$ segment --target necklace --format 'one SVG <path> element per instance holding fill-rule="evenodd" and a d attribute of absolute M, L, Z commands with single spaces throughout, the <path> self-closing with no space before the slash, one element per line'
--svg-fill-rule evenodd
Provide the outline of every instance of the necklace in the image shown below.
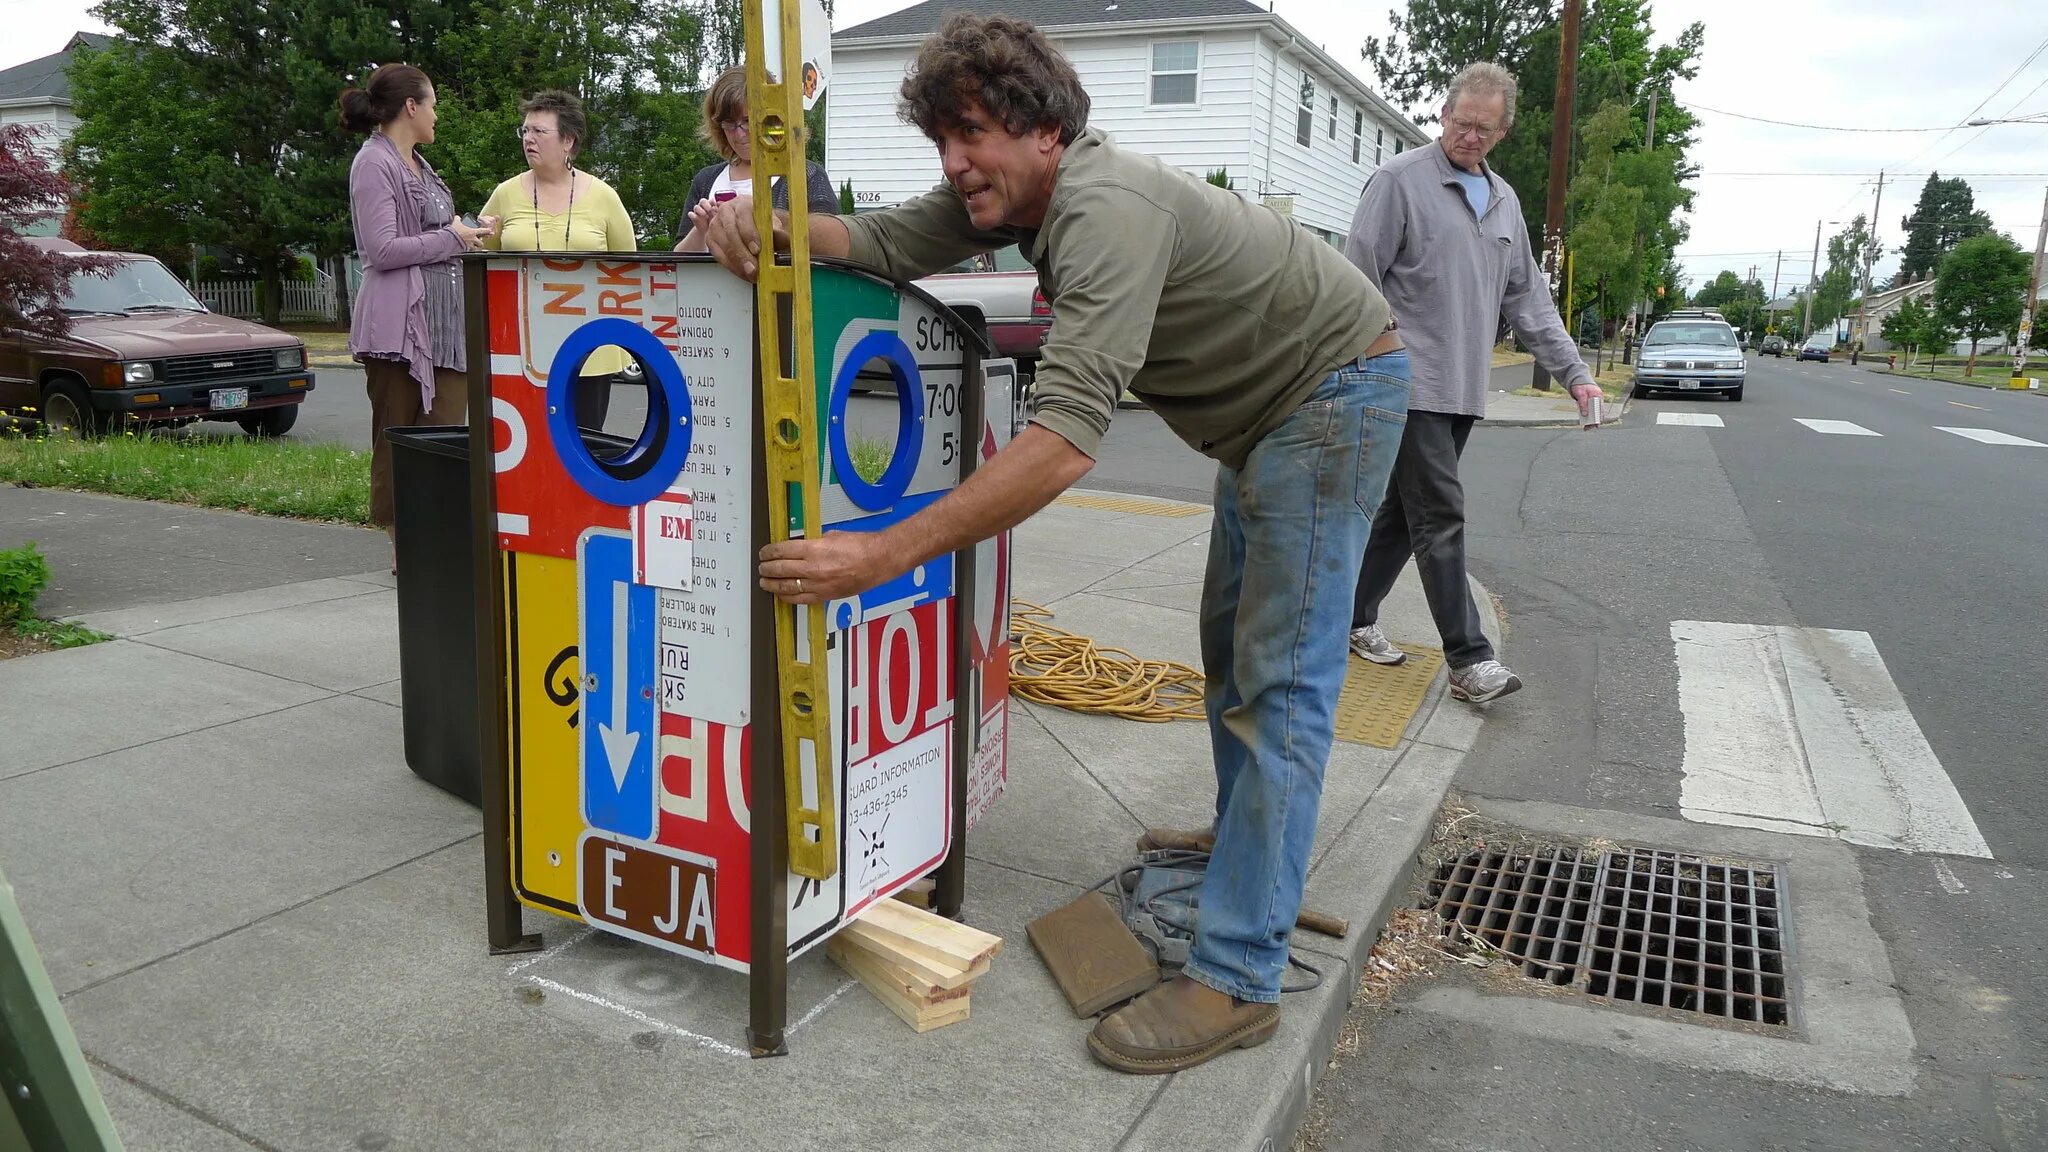
<path fill-rule="evenodd" d="M 572 166 L 569 170 L 569 195 L 568 204 L 565 210 L 564 233 L 564 249 L 568 251 L 570 243 L 570 230 L 574 204 L 576 171 Z M 532 192 L 532 206 L 536 219 L 536 244 L 538 249 L 539 236 L 538 173 L 534 174 Z"/>

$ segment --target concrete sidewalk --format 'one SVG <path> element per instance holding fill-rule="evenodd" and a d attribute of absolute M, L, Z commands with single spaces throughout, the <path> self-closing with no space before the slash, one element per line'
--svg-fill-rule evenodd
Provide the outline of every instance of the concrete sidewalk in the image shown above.
<path fill-rule="evenodd" d="M 1074 1019 L 1025 937 L 1024 926 L 1126 862 L 1142 826 L 1203 823 L 1214 792 L 1203 725 L 1153 726 L 1020 704 L 1012 715 L 1010 788 L 969 838 L 967 918 L 1007 940 L 965 1022 L 919 1037 L 818 952 L 791 965 L 791 1055 L 758 1062 L 744 1057 L 745 984 L 738 976 L 529 911 L 547 951 L 498 959 L 485 951 L 478 812 L 415 778 L 402 759 L 394 581 L 374 559 L 365 569 L 190 599 L 200 584 L 168 585 L 157 603 L 58 589 L 111 643 L 0 662 L 0 858 L 129 1149 L 301 1150 L 683 1148 L 1255 1149 L 1285 1146 L 1326 1063 L 1361 961 L 1481 721 L 1478 711 L 1443 699 L 1441 677 L 1397 750 L 1339 743 L 1332 757 L 1307 894 L 1312 905 L 1353 919 L 1350 939 L 1297 938 L 1297 954 L 1323 971 L 1319 988 L 1287 997 L 1277 1039 L 1176 1077 L 1130 1078 L 1097 1066 L 1083 1048 L 1090 1022 Z M 1103 644 L 1199 665 L 1194 623 L 1209 520 L 1055 505 L 1019 530 L 1014 592 Z M 309 551 L 353 558 L 366 532 L 165 508 L 161 516 L 202 518 L 223 558 Z M 70 494 L 0 490 L 0 509 L 33 495 L 45 515 L 97 513 L 144 549 L 154 506 Z M 1411 570 L 1383 616 L 1396 639 L 1437 643 Z M 69 580 L 66 542 L 44 541 Z"/>

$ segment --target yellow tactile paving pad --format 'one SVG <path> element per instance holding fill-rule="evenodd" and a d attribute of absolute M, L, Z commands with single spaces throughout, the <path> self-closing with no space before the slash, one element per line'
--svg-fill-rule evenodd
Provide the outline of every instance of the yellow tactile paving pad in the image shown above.
<path fill-rule="evenodd" d="M 1398 645 L 1411 656 L 1404 664 L 1392 667 L 1374 664 L 1354 655 L 1347 655 L 1348 671 L 1336 710 L 1335 735 L 1339 739 L 1386 749 L 1396 748 L 1414 714 L 1418 711 L 1444 661 L 1441 648 L 1411 644 Z"/>
<path fill-rule="evenodd" d="M 1068 506 L 1173 518 L 1183 518 L 1210 513 L 1211 509 L 1201 505 L 1165 502 L 1133 497 L 1077 492 L 1070 490 L 1057 498 L 1056 502 Z"/>

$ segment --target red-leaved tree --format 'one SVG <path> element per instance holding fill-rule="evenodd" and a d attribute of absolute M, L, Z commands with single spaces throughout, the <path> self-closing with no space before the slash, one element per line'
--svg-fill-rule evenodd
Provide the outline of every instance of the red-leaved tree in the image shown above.
<path fill-rule="evenodd" d="M 97 269 L 101 263 L 44 251 L 23 237 L 27 228 L 63 209 L 70 186 L 36 145 L 35 130 L 20 124 L 0 125 L 0 329 L 12 328 L 50 337 L 63 335 L 70 323 L 61 306 L 71 274 L 82 269 Z"/>

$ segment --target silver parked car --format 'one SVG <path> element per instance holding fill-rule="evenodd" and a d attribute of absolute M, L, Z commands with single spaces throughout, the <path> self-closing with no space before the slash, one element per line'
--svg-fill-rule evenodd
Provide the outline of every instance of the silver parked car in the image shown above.
<path fill-rule="evenodd" d="M 1652 326 L 1646 335 L 1633 380 L 1634 394 L 1639 397 L 1656 390 L 1723 393 L 1740 402 L 1746 381 L 1746 361 L 1734 329 L 1723 321 L 1702 316 L 1697 318 L 1667 319 Z"/>

